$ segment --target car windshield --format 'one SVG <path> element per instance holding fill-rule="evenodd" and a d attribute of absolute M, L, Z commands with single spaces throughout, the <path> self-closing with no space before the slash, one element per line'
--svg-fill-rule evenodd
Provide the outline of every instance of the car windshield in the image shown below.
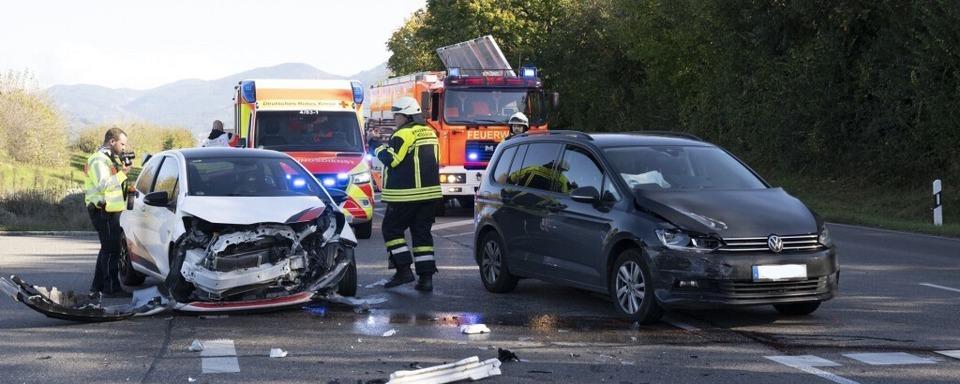
<path fill-rule="evenodd" d="M 647 190 L 708 190 L 731 189 L 766 189 L 766 185 L 739 161 L 721 149 L 713 147 L 685 146 L 632 146 L 611 148 L 605 150 L 608 159 L 617 172 L 632 189 Z"/>
<path fill-rule="evenodd" d="M 319 196 L 332 201 L 322 186 L 294 160 L 285 158 L 245 157 L 219 157 L 215 158 L 196 158 L 187 160 L 187 194 L 193 196 L 232 196 L 255 197 L 282 196 Z"/>
<path fill-rule="evenodd" d="M 505 125 L 511 116 L 517 112 L 524 112 L 528 117 L 530 124 L 538 125 L 544 123 L 546 116 L 544 105 L 544 98 L 542 92 L 523 89 L 513 90 L 489 89 L 475 89 L 467 90 L 447 89 L 444 102 L 444 118 L 448 124 Z"/>
<path fill-rule="evenodd" d="M 300 111 L 261 111 L 256 113 L 256 147 L 261 148 L 282 151 L 322 151 L 345 152 L 363 152 L 363 145 L 357 116 L 354 112 L 344 111 L 327 111 L 304 110 Z"/>

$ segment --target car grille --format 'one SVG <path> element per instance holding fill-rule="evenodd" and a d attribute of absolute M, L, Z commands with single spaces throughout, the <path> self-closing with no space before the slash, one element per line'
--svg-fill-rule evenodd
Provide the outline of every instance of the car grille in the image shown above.
<path fill-rule="evenodd" d="M 722 281 L 718 282 L 718 288 L 722 294 L 740 299 L 789 297 L 813 295 L 827 291 L 827 276 L 816 278 L 810 278 L 806 280 L 796 281 L 762 282 Z"/>
<path fill-rule="evenodd" d="M 752 237 L 748 238 L 723 238 L 724 245 L 717 250 L 724 252 L 769 252 L 771 251 L 767 244 L 768 237 Z M 823 248 L 818 239 L 818 235 L 812 234 L 810 235 L 791 235 L 779 236 L 783 243 L 783 252 L 811 251 Z"/>

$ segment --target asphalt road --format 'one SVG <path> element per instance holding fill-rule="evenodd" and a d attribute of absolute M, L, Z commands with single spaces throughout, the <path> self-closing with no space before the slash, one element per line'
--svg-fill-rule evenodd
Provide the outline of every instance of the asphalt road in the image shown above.
<path fill-rule="evenodd" d="M 842 226 L 831 226 L 841 257 L 841 295 L 807 317 L 781 318 L 769 307 L 671 313 L 664 323 L 639 328 L 617 318 L 610 303 L 598 295 L 525 279 L 512 294 L 496 295 L 484 291 L 473 260 L 470 212 L 453 212 L 454 216 L 439 218 L 435 234 L 440 271 L 433 294 L 422 294 L 407 286 L 389 291 L 380 286 L 364 287 L 388 276 L 377 222 L 373 239 L 362 241 L 357 252 L 362 296 L 389 299 L 365 312 L 339 304 L 317 303 L 310 309 L 295 308 L 279 312 L 210 318 L 170 313 L 114 323 L 78 324 L 47 318 L 7 298 L 0 298 L 0 383 L 72 383 L 95 382 L 200 383 L 264 382 L 269 383 L 355 383 L 387 378 L 390 372 L 451 362 L 474 355 L 482 359 L 497 357 L 497 348 L 508 348 L 523 360 L 502 365 L 503 375 L 484 382 L 682 383 L 960 383 L 960 360 L 935 352 L 960 349 L 960 241 Z M 81 291 L 88 287 L 98 247 L 95 237 L 0 236 L 0 273 L 22 275 L 28 282 Z M 231 340 L 236 357 L 204 358 L 187 348 L 193 340 Z M 493 333 L 471 336 L 459 334 L 458 324 L 486 323 Z M 268 358 L 270 348 L 281 348 L 290 354 L 280 359 Z M 225 367 L 238 373 L 203 373 Z M 388 330 L 396 330 L 395 336 L 381 336 Z"/>

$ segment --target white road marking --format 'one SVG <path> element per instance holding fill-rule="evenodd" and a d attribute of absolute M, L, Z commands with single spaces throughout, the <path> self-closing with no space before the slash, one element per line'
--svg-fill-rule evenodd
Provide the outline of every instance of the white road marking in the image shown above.
<path fill-rule="evenodd" d="M 935 360 L 902 352 L 891 352 L 887 353 L 865 353 L 843 354 L 843 356 L 871 365 L 901 365 L 924 364 L 936 364 Z"/>
<path fill-rule="evenodd" d="M 809 355 L 801 356 L 764 356 L 768 359 L 784 365 L 790 367 L 800 370 L 807 373 L 812 374 L 829 381 L 840 384 L 859 384 L 861 383 L 815 368 L 815 366 L 839 366 L 840 364 L 815 356 Z"/>
<path fill-rule="evenodd" d="M 699 328 L 685 322 L 680 321 L 672 316 L 663 316 L 662 321 L 676 328 L 685 330 L 691 332 L 698 332 L 702 330 Z"/>
<path fill-rule="evenodd" d="M 960 359 L 960 350 L 946 350 L 942 351 L 933 351 L 936 353 L 956 359 Z"/>
<path fill-rule="evenodd" d="M 953 288 L 929 283 L 919 283 L 919 285 L 925 286 L 933 288 L 936 288 L 949 291 L 960 293 L 960 289 Z"/>
<path fill-rule="evenodd" d="M 239 373 L 240 370 L 235 348 L 234 341 L 229 339 L 221 339 L 219 340 L 212 340 L 200 341 L 205 348 L 201 352 L 202 374 L 223 373 Z"/>
<path fill-rule="evenodd" d="M 469 225 L 473 225 L 474 221 L 471 219 L 467 220 L 464 220 L 444 223 L 432 226 L 432 230 L 438 230 L 459 227 Z"/>
<path fill-rule="evenodd" d="M 475 233 L 476 232 L 470 231 L 472 232 L 467 232 L 449 235 L 441 236 L 444 238 L 450 238 L 463 236 L 467 235 L 471 235 Z"/>

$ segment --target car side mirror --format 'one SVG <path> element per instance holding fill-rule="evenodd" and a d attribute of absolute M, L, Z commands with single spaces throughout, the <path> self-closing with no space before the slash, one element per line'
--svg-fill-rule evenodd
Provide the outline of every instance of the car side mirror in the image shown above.
<path fill-rule="evenodd" d="M 559 109 L 559 93 L 557 92 L 550 92 L 548 93 L 547 93 L 549 101 L 550 107 L 551 109 L 555 111 Z"/>
<path fill-rule="evenodd" d="M 600 193 L 595 187 L 591 186 L 587 186 L 585 187 L 581 187 L 573 190 L 570 195 L 571 199 L 577 202 L 586 203 L 597 203 L 600 199 Z"/>
<path fill-rule="evenodd" d="M 166 191 L 156 191 L 145 195 L 143 200 L 144 204 L 157 207 L 167 207 L 169 204 L 169 197 Z"/>

